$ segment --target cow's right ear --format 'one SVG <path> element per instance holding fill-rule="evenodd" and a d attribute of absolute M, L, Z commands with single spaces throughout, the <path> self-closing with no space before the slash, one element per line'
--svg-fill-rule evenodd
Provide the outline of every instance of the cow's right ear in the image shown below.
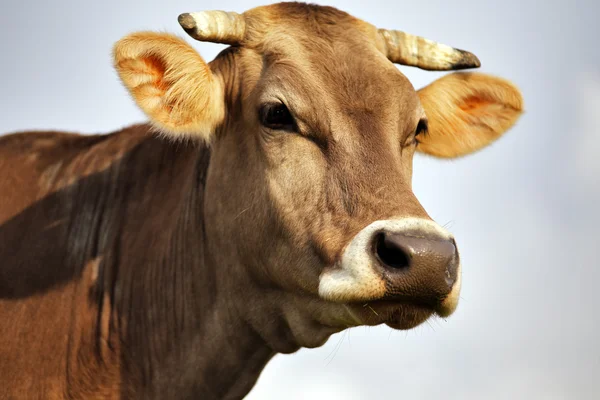
<path fill-rule="evenodd" d="M 216 126 L 222 122 L 224 117 L 224 90 L 221 80 L 213 74 L 209 66 L 195 50 L 183 40 L 173 35 L 150 32 L 142 32 L 128 35 L 114 45 L 114 64 L 122 81 L 129 91 L 138 105 L 158 128 L 171 136 L 183 136 L 200 137 L 208 142 Z"/>

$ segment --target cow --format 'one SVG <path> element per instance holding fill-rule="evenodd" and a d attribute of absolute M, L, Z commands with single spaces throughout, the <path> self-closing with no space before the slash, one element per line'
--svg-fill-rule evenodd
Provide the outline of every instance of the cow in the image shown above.
<path fill-rule="evenodd" d="M 242 14 L 215 11 L 181 14 L 179 24 L 195 39 L 231 45 L 208 64 L 185 40 L 168 33 L 136 32 L 114 44 L 114 66 L 125 87 L 150 121 L 108 134 L 86 135 L 48 131 L 13 133 L 0 139 L 0 397 L 12 399 L 204 399 L 245 397 L 273 355 L 322 346 L 332 334 L 354 326 L 386 324 L 394 329 L 411 329 L 434 315 L 448 317 L 457 308 L 461 278 L 460 258 L 454 236 L 431 219 L 412 192 L 412 160 L 416 152 L 440 158 L 459 158 L 491 144 L 514 124 L 522 111 L 523 101 L 518 89 L 505 79 L 471 72 L 452 72 L 417 91 L 393 63 L 440 71 L 479 67 L 479 60 L 471 53 L 398 31 L 381 29 L 334 8 L 300 3 L 281 3 L 252 9 Z"/>

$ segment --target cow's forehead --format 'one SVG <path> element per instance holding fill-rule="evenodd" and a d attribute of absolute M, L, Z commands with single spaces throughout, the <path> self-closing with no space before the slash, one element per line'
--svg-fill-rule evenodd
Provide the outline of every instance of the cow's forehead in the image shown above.
<path fill-rule="evenodd" d="M 244 16 L 247 25 L 246 30 L 246 40 L 259 40 L 274 27 L 279 26 L 286 26 L 290 28 L 302 29 L 308 33 L 315 33 L 341 34 L 351 28 L 359 29 L 366 33 L 374 34 L 374 27 L 371 25 L 344 12 L 331 7 L 308 4 L 296 3 L 280 3 L 266 6 L 258 7 L 245 12 Z"/>
<path fill-rule="evenodd" d="M 412 114 L 421 112 L 419 100 L 413 87 L 406 77 L 388 60 L 378 47 L 376 27 L 333 8 L 293 3 L 284 3 L 254 9 L 244 14 L 249 21 L 248 38 L 241 46 L 257 51 L 261 55 L 263 68 L 261 78 L 269 78 L 269 85 L 273 83 L 289 93 L 311 93 L 304 98 L 319 96 L 322 101 L 334 103 L 329 105 L 352 112 L 359 110 L 370 112 L 376 109 L 401 109 Z M 252 69 L 257 72 L 255 58 Z"/>
<path fill-rule="evenodd" d="M 330 7 L 295 3 L 281 3 L 263 7 L 258 7 L 243 14 L 247 22 L 246 37 L 242 43 L 242 47 L 253 48 L 264 54 L 278 55 L 285 58 L 310 59 L 321 62 L 328 61 L 350 56 L 356 58 L 375 57 L 386 60 L 381 51 L 377 51 L 379 45 L 377 31 L 375 27 L 346 13 Z"/>

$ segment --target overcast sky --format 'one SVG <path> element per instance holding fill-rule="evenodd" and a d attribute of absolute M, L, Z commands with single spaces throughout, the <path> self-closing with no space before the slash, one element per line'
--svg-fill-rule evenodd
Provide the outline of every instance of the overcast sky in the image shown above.
<path fill-rule="evenodd" d="M 600 1 L 485 0 L 383 1 L 324 1 L 381 27 L 400 29 L 474 52 L 483 61 L 481 71 L 510 79 L 522 89 L 527 111 L 516 127 L 490 149 L 461 160 L 448 162 L 421 157 L 415 160 L 414 190 L 432 217 L 456 234 L 463 265 L 463 298 L 456 313 L 449 320 L 434 320 L 410 332 L 398 332 L 386 327 L 352 329 L 332 337 L 323 348 L 278 356 L 267 366 L 249 399 L 487 399 L 600 399 L 600 357 L 599 242 L 600 170 L 600 26 Z M 71 130 L 92 133 L 107 132 L 145 119 L 119 83 L 109 55 L 114 42 L 131 31 L 151 29 L 181 33 L 176 17 L 182 12 L 218 9 L 241 12 L 264 3 L 256 1 L 191 1 L 59 0 L 51 1 L 3 0 L 0 6 L 0 132 L 39 128 Z M 443 75 L 400 67 L 417 88 Z M 224 46 L 196 42 L 195 47 L 210 61 Z"/>

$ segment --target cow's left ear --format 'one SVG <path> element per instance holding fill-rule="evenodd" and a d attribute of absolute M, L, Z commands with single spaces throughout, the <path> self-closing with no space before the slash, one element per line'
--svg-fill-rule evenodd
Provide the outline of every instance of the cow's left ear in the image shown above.
<path fill-rule="evenodd" d="M 453 73 L 440 78 L 418 92 L 423 107 L 428 119 L 428 134 L 419 137 L 418 151 L 438 157 L 447 158 L 459 157 L 476 151 L 492 143 L 514 124 L 522 112 L 523 100 L 519 91 L 511 82 L 495 77 L 477 73 Z"/>
<path fill-rule="evenodd" d="M 224 97 L 224 90 L 220 79 L 214 75 L 209 66 L 195 50 L 183 40 L 173 35 L 150 32 L 140 32 L 126 36 L 115 44 L 113 53 L 115 66 L 121 79 L 138 105 L 161 131 L 171 136 L 193 136 L 209 140 L 216 126 L 223 121 L 225 112 Z"/>

